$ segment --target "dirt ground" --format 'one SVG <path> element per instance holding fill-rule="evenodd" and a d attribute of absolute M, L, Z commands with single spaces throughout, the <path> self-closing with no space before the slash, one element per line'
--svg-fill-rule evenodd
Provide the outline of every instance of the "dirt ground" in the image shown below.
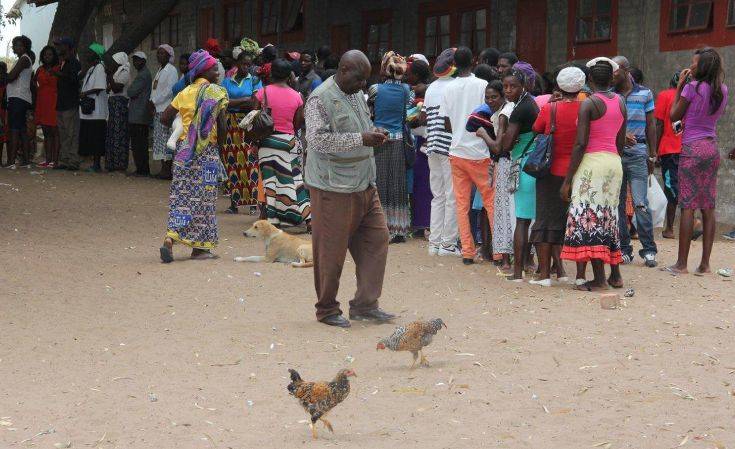
<path fill-rule="evenodd" d="M 394 327 L 356 324 L 349 330 L 330 328 L 314 321 L 312 270 L 273 265 L 233 263 L 233 256 L 261 254 L 263 243 L 243 238 L 241 232 L 254 218 L 220 214 L 219 261 L 187 261 L 185 248 L 177 247 L 175 264 L 161 265 L 158 255 L 167 215 L 167 185 L 160 181 L 101 175 L 0 170 L 0 334 L 0 447 L 77 448 L 254 448 L 322 447 L 375 448 L 714 448 L 735 447 L 735 375 L 733 282 L 715 275 L 674 277 L 637 264 L 623 267 L 626 285 L 636 292 L 619 310 L 601 310 L 598 294 L 585 294 L 560 285 L 548 289 L 505 282 L 491 265 L 465 267 L 456 259 L 428 257 L 423 239 L 390 248 L 382 306 L 401 315 L 397 325 L 418 318 L 441 317 L 447 324 L 425 353 L 433 366 L 409 371 L 410 354 L 376 352 L 376 341 Z M 319 426 L 321 440 L 312 443 L 304 412 L 287 393 L 287 368 L 296 368 L 306 380 L 327 380 L 346 365 L 357 371 L 349 398 L 330 414 L 334 435 Z M 717 240 L 712 268 L 735 265 L 735 244 Z M 354 291 L 354 264 L 347 262 L 339 298 L 344 305 Z M 660 242 L 660 261 L 674 262 L 675 241 Z M 702 244 L 694 242 L 690 267 L 694 269 Z"/>

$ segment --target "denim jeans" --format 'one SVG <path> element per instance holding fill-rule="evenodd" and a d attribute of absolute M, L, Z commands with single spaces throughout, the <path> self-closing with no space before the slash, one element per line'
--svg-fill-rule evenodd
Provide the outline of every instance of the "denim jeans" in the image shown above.
<path fill-rule="evenodd" d="M 621 250 L 623 254 L 632 255 L 633 251 L 626 215 L 627 184 L 630 183 L 636 222 L 636 227 L 642 247 L 638 254 L 642 257 L 649 253 L 656 254 L 657 248 L 654 241 L 652 217 L 647 200 L 648 177 L 647 154 L 632 154 L 624 153 L 622 158 L 623 176 L 618 209 Z"/>

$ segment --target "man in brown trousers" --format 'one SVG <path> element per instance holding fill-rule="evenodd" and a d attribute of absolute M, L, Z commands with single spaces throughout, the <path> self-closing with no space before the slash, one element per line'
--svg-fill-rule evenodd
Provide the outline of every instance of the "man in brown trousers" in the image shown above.
<path fill-rule="evenodd" d="M 387 137 L 383 132 L 374 128 L 362 90 L 370 73 L 370 64 L 366 56 L 358 50 L 350 50 L 340 60 L 337 74 L 328 79 L 312 92 L 305 105 L 307 149 L 305 181 L 309 189 L 311 201 L 315 287 L 318 299 L 316 306 L 317 320 L 332 326 L 349 327 L 351 322 L 343 317 L 336 297 L 347 250 L 352 255 L 356 266 L 357 290 L 354 298 L 350 303 L 349 319 L 385 322 L 396 317 L 378 308 L 378 299 L 381 294 L 387 256 L 389 235 L 384 214 L 375 186 L 376 171 L 373 148 L 382 144 Z"/>

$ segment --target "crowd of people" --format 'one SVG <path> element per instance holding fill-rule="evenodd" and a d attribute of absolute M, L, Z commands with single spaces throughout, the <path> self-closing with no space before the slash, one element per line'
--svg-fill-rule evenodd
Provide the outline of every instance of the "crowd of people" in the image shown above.
<path fill-rule="evenodd" d="M 697 274 L 707 273 L 714 238 L 718 153 L 716 126 L 729 100 L 720 55 L 712 48 L 697 49 L 688 68 L 674 72 L 670 88 L 657 96 L 642 84 L 643 75 L 625 56 L 599 57 L 584 63 L 567 63 L 544 75 L 513 53 L 489 48 L 476 55 L 467 47 L 447 48 L 432 61 L 419 53 L 405 57 L 389 50 L 374 71 L 364 54 L 356 50 L 333 56 L 328 48 L 279 54 L 277 48 L 244 37 L 234 48 L 222 49 L 216 39 L 208 39 L 202 49 L 176 58 L 172 47 L 164 43 L 157 48 L 155 76 L 144 52 L 106 54 L 104 46 L 93 42 L 83 53 L 84 70 L 71 39 L 61 37 L 42 49 L 37 69 L 29 38 L 21 36 L 12 40 L 17 61 L 10 71 L 0 67 L 6 104 L 7 168 L 15 169 L 31 163 L 28 117 L 44 132 L 44 168 L 79 170 L 81 157 L 91 157 L 91 170 L 126 171 L 131 150 L 136 176 L 149 176 L 149 147 L 162 168 L 156 177 L 171 180 L 169 220 L 160 259 L 171 263 L 174 243 L 189 245 L 194 259 L 211 259 L 217 242 L 216 201 L 222 185 L 230 203 L 225 213 L 238 213 L 242 206 L 258 207 L 261 217 L 282 228 L 302 226 L 313 233 L 318 319 L 331 325 L 347 326 L 335 299 L 346 251 L 356 260 L 358 288 L 349 316 L 387 321 L 392 315 L 377 308 L 388 246 L 418 236 L 427 237 L 429 255 L 457 257 L 467 266 L 481 261 L 493 262 L 510 281 L 552 286 L 552 277 L 586 291 L 625 285 L 618 265 L 634 262 L 633 236 L 640 241 L 639 255 L 647 268 L 658 266 L 653 217 L 647 196 L 650 174 L 660 164 L 668 206 L 662 238 L 672 238 L 676 211 L 681 209 L 678 261 L 662 269 L 675 274 L 686 273 L 691 240 L 702 236 L 704 247 Z M 562 260 L 576 262 L 574 279 L 567 275 Z M 268 133 L 254 137 L 253 127 L 265 126 Z M 586 273 L 586 264 L 592 264 L 592 279 Z"/>

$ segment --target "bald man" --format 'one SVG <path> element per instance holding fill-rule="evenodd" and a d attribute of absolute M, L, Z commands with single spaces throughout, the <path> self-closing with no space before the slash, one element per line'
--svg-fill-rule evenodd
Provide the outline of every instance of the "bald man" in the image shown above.
<path fill-rule="evenodd" d="M 389 235 L 383 210 L 375 187 L 376 173 L 373 148 L 382 144 L 386 139 L 387 132 L 374 128 L 362 90 L 370 73 L 370 64 L 366 56 L 358 50 L 350 50 L 341 58 L 336 75 L 329 78 L 311 93 L 305 107 L 307 153 L 304 182 L 308 185 L 311 201 L 315 288 L 317 293 L 316 316 L 319 321 L 330 326 L 350 327 L 350 321 L 343 317 L 337 297 L 340 279 L 347 251 L 351 254 L 356 266 L 357 290 L 349 310 L 350 320 L 391 321 L 395 316 L 380 309 L 377 302 L 381 294 L 387 256 Z"/>

